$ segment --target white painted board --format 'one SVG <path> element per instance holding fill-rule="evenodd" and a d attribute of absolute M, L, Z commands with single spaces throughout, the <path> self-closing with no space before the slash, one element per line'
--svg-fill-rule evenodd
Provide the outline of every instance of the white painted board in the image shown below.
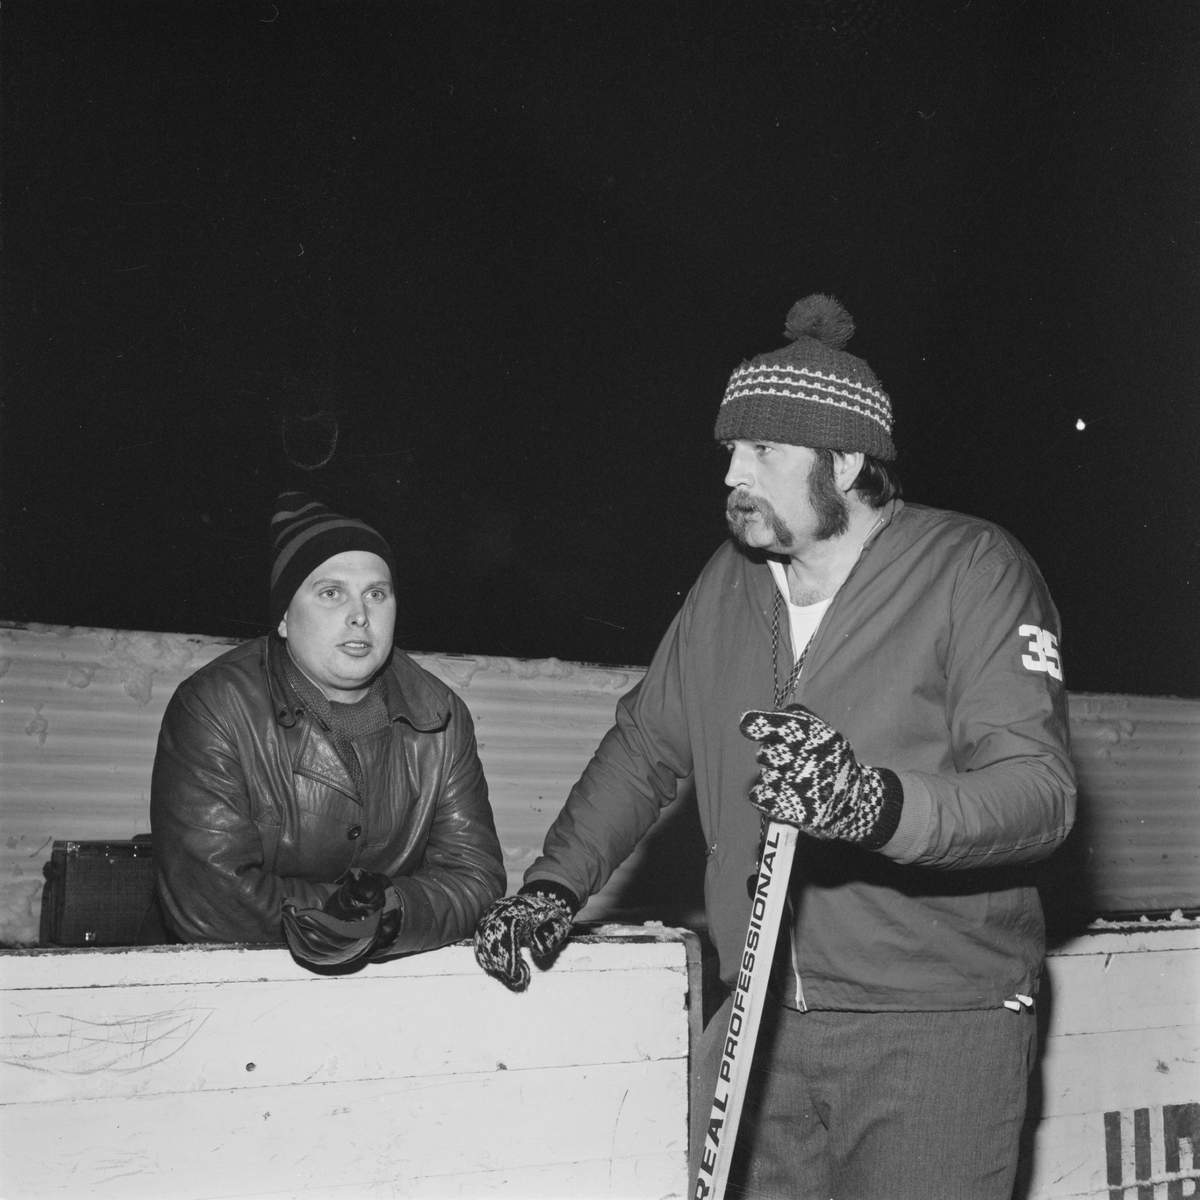
<path fill-rule="evenodd" d="M 1165 1200 L 1200 1195 L 1200 927 L 1181 921 L 1174 927 L 1161 925 L 1084 935 L 1051 952 L 1047 960 L 1047 981 L 1038 1000 L 1048 1021 L 1031 1099 L 1020 1200 Z"/>
<path fill-rule="evenodd" d="M 0 955 L 0 1194 L 8 1200 L 45 1196 L 189 1198 L 247 1196 L 684 1196 L 686 1188 L 689 951 L 683 934 L 610 927 L 602 935 L 578 939 L 519 996 L 481 974 L 467 944 L 370 967 L 351 976 L 325 977 L 306 972 L 284 950 L 184 947 L 113 951 L 19 952 Z"/>

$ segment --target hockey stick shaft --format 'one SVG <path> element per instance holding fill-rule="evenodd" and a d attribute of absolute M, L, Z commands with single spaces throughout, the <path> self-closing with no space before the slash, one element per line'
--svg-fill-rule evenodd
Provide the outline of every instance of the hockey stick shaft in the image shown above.
<path fill-rule="evenodd" d="M 732 1007 L 692 1200 L 722 1200 L 732 1158 L 786 897 L 797 840 L 797 830 L 793 826 L 771 821 L 766 832 L 743 954 L 732 999 Z"/>

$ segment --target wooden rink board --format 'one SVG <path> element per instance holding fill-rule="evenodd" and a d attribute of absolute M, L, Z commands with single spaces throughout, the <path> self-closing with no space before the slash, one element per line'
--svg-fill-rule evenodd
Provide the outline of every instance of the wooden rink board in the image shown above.
<path fill-rule="evenodd" d="M 1041 1058 L 1034 1076 L 1018 1200 L 1072 1200 L 1090 1196 L 1102 1200 L 1165 1200 L 1200 1195 L 1200 928 L 1193 921 L 1169 926 L 1150 924 L 1109 932 L 1102 927 L 1051 952 L 1038 1003 L 1043 1025 Z M 1169 1183 L 1137 1183 L 1168 1174 L 1166 1126 L 1168 1113 L 1183 1109 L 1193 1131 L 1173 1150 L 1179 1161 L 1174 1173 L 1192 1176 Z"/>
<path fill-rule="evenodd" d="M 467 944 L 338 976 L 315 976 L 294 963 L 286 950 L 221 947 L 164 947 L 116 951 L 21 951 L 0 955 L 0 1194 L 7 1200 L 43 1197 L 199 1198 L 203 1197 L 684 1196 L 686 1189 L 689 960 L 694 959 L 694 938 L 670 931 L 612 927 L 569 944 L 550 972 L 536 971 L 529 991 L 516 995 L 481 973 Z"/>
<path fill-rule="evenodd" d="M 133 950 L 12 952 L 0 955 L 0 1190 L 6 1200 L 40 1197 L 488 1197 L 685 1196 L 688 1040 L 697 1033 L 698 964 L 690 935 L 651 927 L 605 927 L 599 936 L 580 937 L 519 996 L 483 976 L 464 944 L 339 977 L 313 976 L 281 950 L 220 947 L 161 947 Z M 1185 1118 L 1174 1148 L 1176 1174 L 1200 1174 L 1200 927 L 1182 922 L 1088 933 L 1051 952 L 1038 1005 L 1043 1027 L 1017 1200 L 1163 1200 L 1200 1194 L 1196 1178 L 1146 1184 L 1168 1174 L 1168 1130 Z"/>

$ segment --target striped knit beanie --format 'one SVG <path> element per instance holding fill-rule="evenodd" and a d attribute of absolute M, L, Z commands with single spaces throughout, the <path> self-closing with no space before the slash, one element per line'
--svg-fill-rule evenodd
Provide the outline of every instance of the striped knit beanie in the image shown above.
<path fill-rule="evenodd" d="M 891 437 L 893 419 L 890 401 L 866 362 L 841 349 L 854 333 L 854 322 L 838 300 L 816 293 L 797 302 L 788 313 L 785 332 L 791 343 L 780 350 L 760 355 L 736 368 L 731 377 L 716 420 L 715 436 L 718 441 L 763 440 L 845 452 L 860 451 L 884 461 L 897 455 Z"/>
<path fill-rule="evenodd" d="M 270 620 L 273 628 L 279 624 L 297 590 L 310 573 L 331 557 L 345 551 L 360 550 L 375 553 L 386 562 L 394 582 L 396 569 L 391 548 L 380 534 L 362 521 L 338 515 L 306 493 L 291 491 L 279 495 L 271 525 L 273 544 L 273 557 L 270 581 Z"/>

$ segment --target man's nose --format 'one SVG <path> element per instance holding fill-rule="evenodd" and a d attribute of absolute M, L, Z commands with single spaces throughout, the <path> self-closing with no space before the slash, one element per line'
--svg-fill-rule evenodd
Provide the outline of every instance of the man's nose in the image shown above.
<path fill-rule="evenodd" d="M 365 602 L 360 598 L 351 602 L 347 618 L 348 623 L 355 626 L 366 627 L 369 623 L 369 618 L 367 608 Z"/>
<path fill-rule="evenodd" d="M 724 481 L 725 485 L 732 488 L 742 485 L 748 486 L 752 481 L 752 475 L 751 466 L 753 459 L 749 449 L 735 444 L 731 454 L 729 466 Z"/>

